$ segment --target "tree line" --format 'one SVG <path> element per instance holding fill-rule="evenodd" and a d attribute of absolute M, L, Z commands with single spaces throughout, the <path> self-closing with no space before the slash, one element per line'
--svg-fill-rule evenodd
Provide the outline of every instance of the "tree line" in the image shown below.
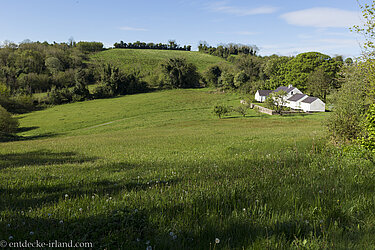
<path fill-rule="evenodd" d="M 133 43 L 125 43 L 121 40 L 118 44 L 117 41 L 114 45 L 115 48 L 130 49 L 146 49 L 165 50 L 176 50 L 187 51 L 191 51 L 191 46 L 189 45 L 185 45 L 181 47 L 181 46 L 177 44 L 175 40 L 169 40 L 169 44 L 158 43 L 154 43 L 152 42 L 148 43 L 137 41 Z"/>
<path fill-rule="evenodd" d="M 204 53 L 206 53 L 212 55 L 221 57 L 227 59 L 229 56 L 234 55 L 238 55 L 242 54 L 247 55 L 254 55 L 254 57 L 257 53 L 258 49 L 255 45 L 251 46 L 240 44 L 231 43 L 227 44 L 220 45 L 216 47 L 210 46 L 207 42 L 203 41 L 201 41 L 200 43 L 199 41 L 198 51 Z"/>

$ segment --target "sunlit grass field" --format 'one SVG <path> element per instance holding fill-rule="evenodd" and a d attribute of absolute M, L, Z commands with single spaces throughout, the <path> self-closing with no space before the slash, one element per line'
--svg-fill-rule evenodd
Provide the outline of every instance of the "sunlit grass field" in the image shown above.
<path fill-rule="evenodd" d="M 375 247 L 375 169 L 371 162 L 354 155 L 350 158 L 326 146 L 325 130 L 323 124 L 328 114 L 316 114 L 300 116 L 264 116 L 250 109 L 245 118 L 234 113 L 220 120 L 211 113 L 215 104 L 239 105 L 240 97 L 235 94 L 223 94 L 204 89 L 194 90 L 171 90 L 62 105 L 20 116 L 22 140 L 0 144 L 0 240 L 15 241 L 54 241 L 94 242 L 94 249 L 145 249 L 150 246 L 154 249 L 279 249 L 291 248 L 305 249 L 366 249 Z"/>
<path fill-rule="evenodd" d="M 146 75 L 153 72 L 158 65 L 162 62 L 169 58 L 181 57 L 186 59 L 186 61 L 195 65 L 200 73 L 201 73 L 211 65 L 219 63 L 224 64 L 230 64 L 224 59 L 219 57 L 206 54 L 195 51 L 184 51 L 162 50 L 133 49 L 132 49 L 111 49 L 106 51 L 100 52 L 91 56 L 91 61 L 95 62 L 96 61 L 114 64 L 119 66 L 126 71 L 137 70 L 141 71 L 141 74 Z"/>

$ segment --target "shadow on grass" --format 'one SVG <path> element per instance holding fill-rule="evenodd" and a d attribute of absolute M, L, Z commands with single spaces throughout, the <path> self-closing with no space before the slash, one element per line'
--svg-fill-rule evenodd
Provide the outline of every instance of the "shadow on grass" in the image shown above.
<path fill-rule="evenodd" d="M 56 136 L 59 134 L 53 133 L 45 133 L 47 134 L 43 134 L 32 136 L 21 136 L 8 134 L 4 135 L 5 134 L 0 134 L 0 143 L 3 142 L 8 142 L 21 141 L 25 141 L 41 139 L 51 138 Z"/>
<path fill-rule="evenodd" d="M 94 157 L 85 157 L 76 153 L 72 152 L 59 152 L 57 153 L 46 150 L 39 150 L 35 151 L 20 153 L 14 153 L 0 154 L 0 169 L 11 168 L 25 166 L 31 166 L 46 165 L 74 163 L 81 163 L 89 161 L 92 162 L 98 159 Z"/>

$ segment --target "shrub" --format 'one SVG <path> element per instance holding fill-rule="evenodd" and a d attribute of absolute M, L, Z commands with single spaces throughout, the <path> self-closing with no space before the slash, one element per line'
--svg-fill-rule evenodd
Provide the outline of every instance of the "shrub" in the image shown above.
<path fill-rule="evenodd" d="M 363 123 L 363 128 L 364 134 L 359 140 L 360 144 L 365 148 L 373 152 L 375 152 L 375 106 L 373 103 L 367 111 L 366 116 Z"/>
<path fill-rule="evenodd" d="M 233 110 L 238 113 L 244 117 L 246 116 L 248 108 L 246 105 L 242 105 L 237 107 Z"/>
<path fill-rule="evenodd" d="M 189 63 L 183 58 L 170 58 L 161 64 L 162 71 L 165 78 L 164 87 L 177 88 L 193 88 L 199 86 L 199 82 L 200 76 L 195 65 Z"/>
<path fill-rule="evenodd" d="M 216 114 L 220 119 L 224 116 L 230 113 L 231 110 L 230 107 L 229 107 L 225 105 L 217 105 L 215 106 L 214 107 L 214 111 L 213 109 L 214 114 Z"/>
<path fill-rule="evenodd" d="M 333 111 L 328 118 L 327 125 L 331 135 L 334 140 L 339 143 L 351 141 L 357 139 L 361 133 L 361 126 L 360 126 L 366 107 L 366 102 L 367 88 L 362 71 L 352 66 L 345 71 L 345 78 L 340 90 L 334 94 L 333 101 Z"/>
<path fill-rule="evenodd" d="M 96 87 L 93 91 L 93 98 L 96 99 L 100 99 L 113 97 L 115 95 L 113 89 L 109 86 L 104 84 L 100 84 L 96 86 Z"/>
<path fill-rule="evenodd" d="M 15 132 L 16 132 L 17 129 L 19 125 L 18 120 L 14 118 L 12 118 L 11 114 L 4 108 L 1 105 L 0 107 L 0 135 L 3 134 L 9 134 Z"/>
<path fill-rule="evenodd" d="M 68 88 L 58 89 L 55 87 L 54 86 L 48 94 L 48 102 L 51 104 L 57 105 L 59 104 L 68 103 L 72 101 L 73 99 L 71 91 Z"/>

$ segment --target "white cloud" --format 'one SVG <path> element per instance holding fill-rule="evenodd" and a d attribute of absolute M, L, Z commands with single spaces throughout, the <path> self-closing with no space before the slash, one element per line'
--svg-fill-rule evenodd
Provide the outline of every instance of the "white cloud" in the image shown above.
<path fill-rule="evenodd" d="M 279 9 L 278 8 L 270 6 L 263 6 L 255 8 L 246 8 L 242 7 L 230 6 L 224 1 L 218 1 L 220 2 L 215 2 L 208 5 L 208 9 L 214 12 L 230 14 L 240 16 L 258 15 L 261 14 L 270 14 L 275 12 Z"/>
<path fill-rule="evenodd" d="M 328 8 L 319 7 L 307 9 L 286 13 L 281 16 L 286 22 L 293 25 L 302 26 L 322 28 L 348 28 L 352 26 L 361 22 L 360 13 L 355 11 L 349 11 L 340 9 L 332 8 Z"/>
<path fill-rule="evenodd" d="M 261 54 L 267 55 L 277 53 L 275 54 L 288 55 L 296 55 L 304 52 L 315 51 L 330 55 L 341 54 L 345 56 L 353 56 L 355 57 L 360 55 L 359 41 L 352 39 L 347 39 L 324 38 L 320 39 L 306 41 L 302 41 L 291 44 L 266 44 L 261 47 Z"/>
<path fill-rule="evenodd" d="M 129 31 L 148 31 L 147 29 L 141 28 L 131 27 L 127 26 L 123 26 L 119 28 L 120 30 Z"/>

